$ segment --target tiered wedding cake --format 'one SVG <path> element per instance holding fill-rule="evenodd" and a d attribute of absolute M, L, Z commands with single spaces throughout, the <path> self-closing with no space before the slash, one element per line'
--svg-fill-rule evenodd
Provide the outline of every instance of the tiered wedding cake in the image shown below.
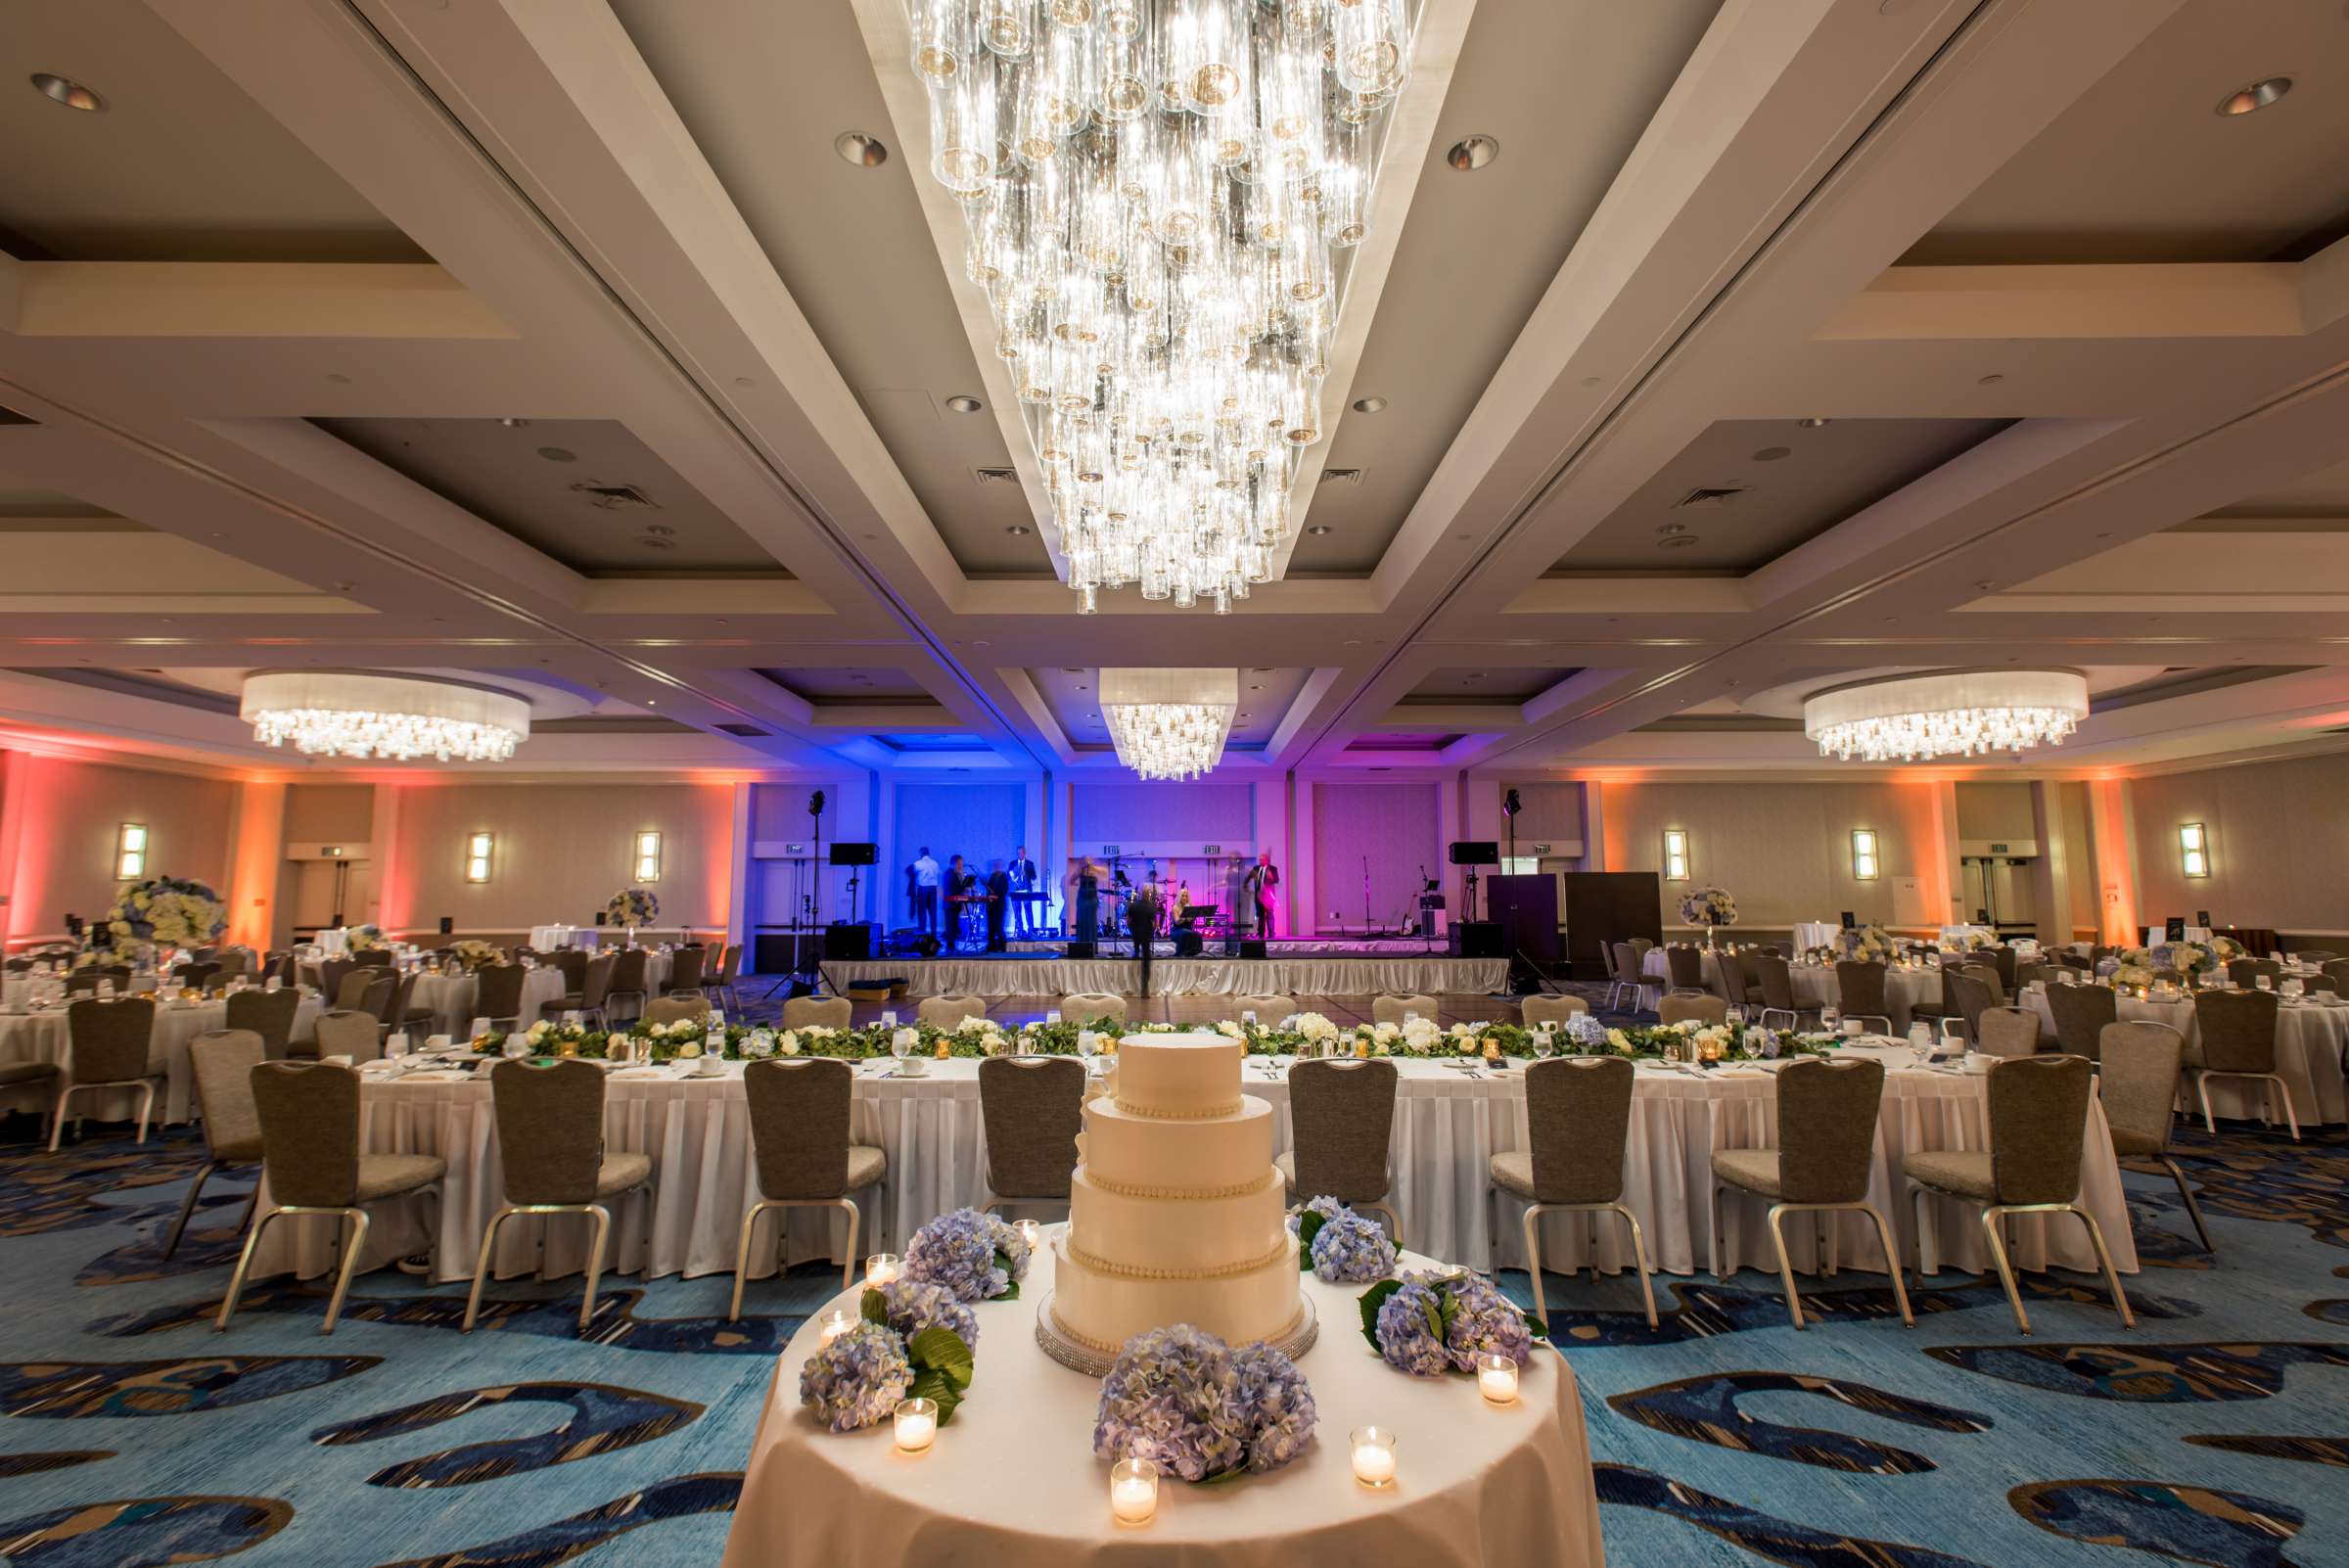
<path fill-rule="evenodd" d="M 1068 1229 L 1058 1240 L 1049 1327 L 1094 1355 L 1114 1356 L 1132 1334 L 1180 1322 L 1213 1332 L 1233 1345 L 1291 1336 L 1300 1327 L 1302 1309 L 1296 1241 L 1286 1227 L 1284 1181 L 1271 1160 L 1275 1129 L 1268 1103 L 1241 1094 L 1241 1042 L 1211 1034 L 1128 1037 L 1119 1043 L 1113 1088 L 1085 1103 Z"/>

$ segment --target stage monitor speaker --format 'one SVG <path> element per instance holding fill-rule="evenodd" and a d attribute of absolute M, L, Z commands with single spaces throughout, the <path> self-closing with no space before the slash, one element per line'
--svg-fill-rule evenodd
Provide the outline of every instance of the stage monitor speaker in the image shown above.
<path fill-rule="evenodd" d="M 1066 944 L 1065 956 L 1071 959 L 1091 959 L 1097 956 L 1097 945 L 1094 941 L 1081 940 L 1072 940 Z"/>
<path fill-rule="evenodd" d="M 869 842 L 834 842 L 829 850 L 829 864 L 836 866 L 867 866 L 877 864 L 878 844 Z"/>
<path fill-rule="evenodd" d="M 1245 959 L 1265 960 L 1268 957 L 1267 944 L 1264 939 L 1246 938 L 1239 943 L 1239 956 Z"/>
<path fill-rule="evenodd" d="M 865 922 L 836 921 L 827 926 L 824 936 L 823 953 L 826 960 L 863 961 L 872 957 L 872 928 Z"/>
<path fill-rule="evenodd" d="M 438 919 L 438 933 L 443 936 L 453 935 L 453 917 L 443 915 Z"/>
<path fill-rule="evenodd" d="M 1497 865 L 1500 860 L 1498 841 L 1457 841 L 1449 844 L 1449 862 L 1455 865 L 1472 866 Z"/>
<path fill-rule="evenodd" d="M 1456 955 L 1465 958 L 1494 958 L 1503 956 L 1502 928 L 1498 921 L 1458 921 L 1451 927 L 1456 946 Z"/>

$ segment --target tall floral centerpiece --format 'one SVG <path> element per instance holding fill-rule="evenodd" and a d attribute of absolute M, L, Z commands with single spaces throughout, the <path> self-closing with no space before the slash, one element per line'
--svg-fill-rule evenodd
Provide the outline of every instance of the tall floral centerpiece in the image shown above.
<path fill-rule="evenodd" d="M 1847 957 L 1868 962 L 1888 962 L 1896 949 L 1894 940 L 1880 925 L 1870 923 L 1841 933 L 1841 948 Z"/>
<path fill-rule="evenodd" d="M 208 885 L 187 879 L 163 876 L 145 879 L 129 885 L 89 932 L 84 952 L 77 959 L 78 967 L 125 961 L 142 949 L 193 948 L 216 943 L 227 928 L 227 907 Z"/>
<path fill-rule="evenodd" d="M 1683 898 L 1681 906 L 1681 919 L 1687 924 L 1704 928 L 1707 947 L 1714 945 L 1718 928 L 1735 924 L 1738 912 L 1734 897 L 1725 889 L 1715 886 L 1707 886 L 1692 892 Z"/>
<path fill-rule="evenodd" d="M 651 925 L 659 916 L 659 903 L 656 896 L 647 890 L 631 888 L 615 894 L 605 908 L 610 922 L 625 928 L 627 944 L 634 945 L 637 927 Z"/>

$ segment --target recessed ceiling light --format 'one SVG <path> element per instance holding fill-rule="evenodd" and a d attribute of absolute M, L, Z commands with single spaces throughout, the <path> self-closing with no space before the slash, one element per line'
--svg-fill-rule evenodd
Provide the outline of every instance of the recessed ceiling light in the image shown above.
<path fill-rule="evenodd" d="M 2220 115 L 2233 117 L 2251 114 L 2274 104 L 2292 89 L 2293 77 L 2279 75 L 2255 81 L 2221 100 L 2215 110 Z"/>
<path fill-rule="evenodd" d="M 944 406 L 955 413 L 968 414 L 980 412 L 984 405 L 979 398 L 966 394 L 962 394 L 947 398 Z"/>
<path fill-rule="evenodd" d="M 1366 414 L 1374 414 L 1384 410 L 1388 405 L 1388 400 L 1382 396 L 1371 395 L 1355 400 L 1352 405 L 1355 411 Z"/>
<path fill-rule="evenodd" d="M 97 91 L 64 76 L 43 71 L 31 73 L 29 79 L 32 85 L 45 96 L 62 105 L 79 111 L 96 113 L 106 111 L 108 101 Z"/>
<path fill-rule="evenodd" d="M 1011 536 L 1026 536 L 1033 531 L 1028 526 L 1015 524 L 1006 527 L 1004 531 Z"/>
<path fill-rule="evenodd" d="M 1684 533 L 1660 539 L 1658 543 L 1659 548 L 1678 548 L 1700 543 L 1699 536 Z"/>
<path fill-rule="evenodd" d="M 1078 667 L 1062 667 L 1062 672 L 1069 673 L 1083 673 L 1082 668 Z"/>
<path fill-rule="evenodd" d="M 551 445 L 538 447 L 535 454 L 548 461 L 559 463 L 570 463 L 576 460 L 576 454 L 568 449 Z"/>
<path fill-rule="evenodd" d="M 1454 541 L 1471 541 L 1474 537 L 1473 532 L 1458 532 L 1453 535 Z"/>
<path fill-rule="evenodd" d="M 1333 531 L 1330 526 L 1324 525 L 1312 525 L 1307 530 L 1308 534 L 1313 536 L 1326 536 Z"/>
<path fill-rule="evenodd" d="M 846 161 L 853 165 L 867 168 L 879 166 L 887 161 L 889 149 L 877 138 L 857 131 L 845 131 L 835 138 L 835 152 Z"/>
<path fill-rule="evenodd" d="M 1991 386 L 2000 384 L 2005 379 L 2002 373 L 1991 373 L 1978 378 L 1978 385 Z"/>
<path fill-rule="evenodd" d="M 530 423 L 529 419 L 517 417 L 501 417 L 496 421 L 502 427 L 512 429 L 527 428 Z"/>
<path fill-rule="evenodd" d="M 676 531 L 672 527 L 663 524 L 655 523 L 646 525 L 645 530 L 647 534 L 665 537 L 672 537 Z"/>
<path fill-rule="evenodd" d="M 1791 454 L 1791 449 L 1783 445 L 1765 447 L 1754 452 L 1753 459 L 1758 462 L 1773 462 L 1783 459 Z"/>
<path fill-rule="evenodd" d="M 1448 163 L 1456 171 L 1469 172 L 1483 169 L 1498 158 L 1499 146 L 1497 140 L 1490 136 L 1480 134 L 1468 137 L 1453 145 L 1446 156 Z"/>
<path fill-rule="evenodd" d="M 1807 417 L 1796 421 L 1799 428 L 1810 429 L 1824 428 L 1832 423 L 1832 419 L 1820 417 Z"/>
<path fill-rule="evenodd" d="M 325 378 L 330 384 L 341 385 L 351 385 L 351 379 L 348 375 L 342 373 L 328 373 Z"/>
<path fill-rule="evenodd" d="M 648 535 L 637 540 L 641 547 L 659 550 L 670 550 L 676 547 L 672 539 Z"/>
<path fill-rule="evenodd" d="M 1582 378 L 1580 385 L 1587 389 L 1595 388 L 1601 385 L 1602 377 L 1592 375 Z"/>
<path fill-rule="evenodd" d="M 1678 523 L 1668 523 L 1658 527 L 1655 531 L 1660 535 L 1669 536 L 1684 533 L 1686 530 L 1685 525 Z"/>

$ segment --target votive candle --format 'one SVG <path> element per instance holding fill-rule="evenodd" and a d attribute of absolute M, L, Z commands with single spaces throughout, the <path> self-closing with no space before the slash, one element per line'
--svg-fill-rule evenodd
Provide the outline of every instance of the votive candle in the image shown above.
<path fill-rule="evenodd" d="M 1023 1239 L 1032 1251 L 1040 1248 L 1042 1237 L 1042 1225 L 1033 1219 L 1022 1219 L 1016 1222 L 1016 1227 Z"/>
<path fill-rule="evenodd" d="M 938 1421 L 938 1407 L 935 1402 L 926 1398 L 912 1398 L 899 1403 L 895 1408 L 895 1442 L 898 1451 L 909 1453 L 925 1453 L 934 1443 Z"/>
<path fill-rule="evenodd" d="M 868 1257 L 866 1268 L 866 1285 L 876 1287 L 898 1279 L 902 1271 L 901 1260 L 898 1254 L 878 1253 Z"/>
<path fill-rule="evenodd" d="M 1501 1353 L 1484 1353 L 1477 1356 L 1476 1366 L 1480 1392 L 1486 1403 L 1501 1406 L 1513 1404 L 1517 1400 L 1519 1375 L 1517 1363 L 1511 1357 Z"/>
<path fill-rule="evenodd" d="M 1394 1485 L 1397 1469 L 1397 1437 L 1391 1430 L 1374 1426 L 1354 1429 L 1350 1436 L 1353 1472 L 1359 1483 L 1373 1489 L 1384 1489 Z"/>
<path fill-rule="evenodd" d="M 1154 1516 L 1159 1491 L 1159 1468 L 1152 1460 L 1135 1457 L 1122 1460 L 1113 1465 L 1110 1478 L 1110 1505 L 1113 1518 L 1121 1525 L 1134 1526 L 1148 1523 Z"/>
<path fill-rule="evenodd" d="M 856 1321 L 845 1309 L 835 1309 L 822 1319 L 821 1330 L 821 1343 L 828 1345 L 852 1327 Z"/>

